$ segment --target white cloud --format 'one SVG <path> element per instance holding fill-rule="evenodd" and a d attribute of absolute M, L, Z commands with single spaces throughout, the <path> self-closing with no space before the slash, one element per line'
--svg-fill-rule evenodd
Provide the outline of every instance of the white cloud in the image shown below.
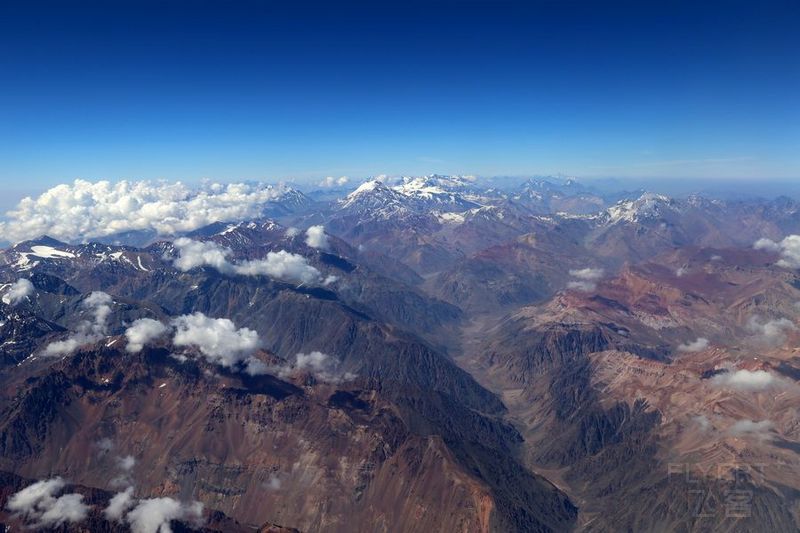
<path fill-rule="evenodd" d="M 197 267 L 206 265 L 214 268 L 224 274 L 235 274 L 251 276 L 263 275 L 294 283 L 319 283 L 323 281 L 320 271 L 310 265 L 305 257 L 282 250 L 275 252 L 269 251 L 264 259 L 249 260 L 234 264 L 227 260 L 230 250 L 210 241 L 206 242 L 193 241 L 187 238 L 182 238 L 175 241 L 175 245 L 179 252 L 179 258 L 174 260 L 174 264 L 179 270 L 186 271 Z"/>
<path fill-rule="evenodd" d="M 675 271 L 676 277 L 683 277 L 689 271 L 688 267 L 683 266 L 681 267 L 680 267 Z"/>
<path fill-rule="evenodd" d="M 133 498 L 133 487 L 129 487 L 122 492 L 115 494 L 110 500 L 108 505 L 103 512 L 108 520 L 121 522 L 126 511 L 135 505 L 135 501 Z"/>
<path fill-rule="evenodd" d="M 202 520 L 203 505 L 199 502 L 183 503 L 168 497 L 162 497 L 143 500 L 139 501 L 135 508 L 127 513 L 126 520 L 130 525 L 133 533 L 173 533 L 170 525 L 171 521 L 177 520 L 200 524 Z"/>
<path fill-rule="evenodd" d="M 34 287 L 32 283 L 26 278 L 20 278 L 12 284 L 2 298 L 3 302 L 9 305 L 16 305 L 33 293 Z"/>
<path fill-rule="evenodd" d="M 777 264 L 783 267 L 795 269 L 800 269 L 800 235 L 789 235 L 781 241 L 781 245 L 782 249 L 781 254 L 781 260 L 779 260 Z"/>
<path fill-rule="evenodd" d="M 772 373 L 762 370 L 751 371 L 746 369 L 726 372 L 715 376 L 710 380 L 713 385 L 746 391 L 758 391 L 763 390 L 780 382 Z"/>
<path fill-rule="evenodd" d="M 320 187 L 325 188 L 329 188 L 337 186 L 343 186 L 347 184 L 350 180 L 347 176 L 343 176 L 336 178 L 332 176 L 326 177 L 317 184 Z"/>
<path fill-rule="evenodd" d="M 254 352 L 262 345 L 257 332 L 248 328 L 236 328 L 235 323 L 226 318 L 211 318 L 200 312 L 174 317 L 168 325 L 152 319 L 146 318 L 136 320 L 125 332 L 128 342 L 127 351 L 137 352 L 152 339 L 162 336 L 172 331 L 172 344 L 177 347 L 195 347 L 208 362 L 228 368 L 234 368 L 241 364 L 246 372 L 253 375 L 264 373 L 267 369 L 263 362 L 254 357 Z M 183 354 L 172 355 L 180 360 L 187 360 Z"/>
<path fill-rule="evenodd" d="M 107 327 L 107 322 L 108 318 L 111 313 L 111 305 L 113 301 L 112 297 L 106 293 L 101 291 L 94 291 L 81 303 L 84 307 L 91 310 L 94 316 L 94 321 L 91 326 L 92 330 L 97 333 L 105 334 Z"/>
<path fill-rule="evenodd" d="M 202 242 L 183 237 L 175 240 L 173 243 L 179 253 L 179 257 L 172 262 L 176 268 L 184 272 L 202 266 L 209 266 L 223 273 L 229 273 L 233 271 L 233 266 L 228 262 L 227 257 L 231 254 L 231 250 L 211 241 Z"/>
<path fill-rule="evenodd" d="M 569 275 L 578 279 L 589 281 L 595 281 L 599 279 L 603 276 L 604 270 L 601 268 L 594 268 L 589 267 L 581 269 L 573 269 L 569 270 Z"/>
<path fill-rule="evenodd" d="M 327 249 L 329 245 L 328 238 L 322 225 L 315 225 L 309 227 L 306 231 L 306 244 L 312 248 L 321 249 Z"/>
<path fill-rule="evenodd" d="M 120 469 L 126 472 L 130 472 L 132 470 L 136 463 L 135 457 L 131 455 L 126 455 L 128 456 L 119 457 L 117 462 Z"/>
<path fill-rule="evenodd" d="M 285 233 L 287 237 L 292 238 L 300 234 L 301 230 L 295 227 L 288 227 Z"/>
<path fill-rule="evenodd" d="M 197 312 L 190 315 L 184 315 L 173 319 L 172 324 L 176 329 L 173 340 L 174 346 L 191 346 L 196 347 L 208 362 L 228 368 L 233 368 L 241 364 L 245 365 L 248 372 L 252 374 L 261 373 L 264 364 L 252 355 L 260 347 L 260 341 L 256 332 L 247 328 L 237 329 L 235 325 L 231 320 L 224 318 L 211 318 L 201 313 Z"/>
<path fill-rule="evenodd" d="M 142 318 L 133 322 L 131 326 L 125 331 L 127 342 L 126 351 L 134 353 L 141 351 L 145 344 L 165 334 L 169 328 L 164 324 L 156 320 L 148 318 Z"/>
<path fill-rule="evenodd" d="M 320 371 L 329 367 L 331 360 L 327 354 L 317 351 L 313 351 L 307 354 L 303 353 L 297 353 L 295 357 L 296 361 L 295 364 L 295 368 L 302 370 L 308 369 L 311 370 Z"/>
<path fill-rule="evenodd" d="M 48 527 L 53 526 L 67 522 L 79 522 L 85 519 L 88 513 L 89 507 L 83 503 L 83 495 L 75 493 L 60 496 L 54 501 L 53 505 L 42 514 L 39 519 L 39 524 Z"/>
<path fill-rule="evenodd" d="M 64 480 L 58 477 L 47 480 L 39 481 L 23 489 L 10 497 L 7 504 L 9 510 L 22 516 L 28 521 L 35 521 L 35 527 L 54 528 L 66 522 L 80 522 L 86 518 L 90 507 L 83 503 L 83 495 L 75 493 L 55 497 L 65 486 Z"/>
<path fill-rule="evenodd" d="M 351 373 L 343 373 L 339 371 L 339 361 L 325 353 L 318 351 L 313 351 L 307 354 L 305 353 L 297 353 L 293 362 L 288 362 L 282 366 L 273 370 L 281 377 L 286 378 L 298 372 L 306 372 L 310 374 L 320 381 L 331 383 L 337 383 L 354 379 L 356 376 Z"/>
<path fill-rule="evenodd" d="M 109 438 L 102 438 L 95 444 L 99 450 L 100 456 L 108 453 L 113 449 L 114 445 L 113 441 Z"/>
<path fill-rule="evenodd" d="M 8 215 L 8 222 L 0 223 L 0 233 L 14 243 L 46 234 L 64 241 L 84 240 L 132 230 L 151 230 L 161 235 L 172 235 L 197 229 L 213 222 L 239 220 L 261 216 L 265 205 L 270 201 L 281 197 L 287 189 L 283 186 L 238 183 L 226 184 L 209 184 L 199 188 L 191 188 L 179 182 L 174 183 L 139 181 L 121 181 L 117 182 L 76 180 L 71 184 L 63 184 L 52 188 L 36 198 L 25 198 Z"/>
<path fill-rule="evenodd" d="M 73 352 L 82 346 L 98 340 L 97 338 L 83 335 L 84 334 L 75 334 L 63 340 L 52 342 L 45 348 L 44 355 L 53 357 L 67 355 Z"/>
<path fill-rule="evenodd" d="M 678 346 L 678 350 L 682 352 L 697 352 L 705 350 L 709 345 L 709 340 L 703 337 L 700 337 L 695 340 L 687 343 L 683 343 Z"/>
<path fill-rule="evenodd" d="M 573 269 L 569 270 L 569 275 L 577 279 L 579 281 L 569 281 L 567 284 L 567 288 L 585 292 L 590 292 L 596 290 L 596 281 L 600 279 L 604 274 L 604 270 L 600 268 L 594 268 L 589 267 L 581 269 Z"/>
<path fill-rule="evenodd" d="M 294 283 L 304 283 L 309 284 L 318 283 L 322 280 L 321 273 L 314 267 L 310 265 L 305 257 L 282 250 L 275 252 L 268 252 L 264 259 L 246 261 L 235 265 L 235 273 L 243 275 L 263 275 Z"/>
<path fill-rule="evenodd" d="M 113 487 L 128 487 L 133 485 L 133 481 L 131 477 L 131 473 L 136 463 L 136 459 L 131 455 L 116 457 L 116 464 L 121 473 L 109 481 L 109 485 Z"/>
<path fill-rule="evenodd" d="M 747 329 L 754 334 L 754 342 L 768 346 L 776 346 L 784 343 L 788 332 L 798 329 L 793 322 L 785 318 L 766 320 L 758 316 L 751 316 L 748 321 L 747 325 Z"/>
<path fill-rule="evenodd" d="M 750 420 L 741 420 L 736 422 L 728 429 L 729 433 L 736 436 L 752 434 L 760 438 L 769 436 L 768 433 L 774 426 L 773 422 L 769 420 L 754 421 Z"/>
<path fill-rule="evenodd" d="M 93 317 L 92 321 L 85 320 L 80 323 L 75 331 L 66 339 L 51 343 L 45 348 L 44 355 L 51 356 L 68 355 L 82 346 L 98 341 L 106 335 L 108 318 L 112 311 L 111 306 L 113 301 L 110 295 L 101 291 L 95 291 L 82 301 L 82 307 L 92 313 Z"/>
<path fill-rule="evenodd" d="M 778 242 L 765 238 L 760 239 L 754 244 L 754 248 L 758 250 L 763 250 L 775 253 L 780 252 L 781 259 L 776 263 L 779 266 L 794 269 L 800 269 L 800 235 L 790 235 Z"/>
<path fill-rule="evenodd" d="M 763 250 L 772 252 L 776 252 L 780 251 L 781 247 L 778 243 L 768 238 L 760 238 L 754 243 L 753 248 L 757 250 Z"/>
<path fill-rule="evenodd" d="M 580 291 L 586 292 L 590 292 L 596 289 L 596 283 L 592 282 L 584 281 L 571 281 L 567 283 L 567 288 Z"/>

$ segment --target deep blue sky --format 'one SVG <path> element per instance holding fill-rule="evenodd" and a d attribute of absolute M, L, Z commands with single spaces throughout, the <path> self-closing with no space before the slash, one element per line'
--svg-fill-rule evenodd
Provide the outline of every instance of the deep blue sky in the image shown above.
<path fill-rule="evenodd" d="M 314 3 L 292 2 L 82 2 L 9 0 L 0 3 L 0 183 L 8 190 L 36 188 L 77 178 L 251 179 L 316 178 L 328 175 L 459 173 L 490 175 L 565 174 L 592 177 L 800 178 L 800 1 L 664 1 L 426 2 Z"/>

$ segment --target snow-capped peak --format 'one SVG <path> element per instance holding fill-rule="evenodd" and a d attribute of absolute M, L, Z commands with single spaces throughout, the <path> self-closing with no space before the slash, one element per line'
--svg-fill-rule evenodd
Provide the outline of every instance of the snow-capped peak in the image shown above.
<path fill-rule="evenodd" d="M 480 206 L 469 194 L 472 183 L 469 179 L 458 176 L 448 176 L 432 175 L 412 178 L 404 178 L 402 183 L 391 188 L 396 192 L 417 202 L 420 209 L 427 210 L 432 208 L 462 211 Z"/>
<path fill-rule="evenodd" d="M 418 196 L 427 198 L 431 198 L 436 195 L 446 194 L 446 191 L 440 186 L 426 177 L 420 177 L 411 179 L 407 178 L 401 185 L 394 187 L 394 190 L 408 196 Z"/>
<path fill-rule="evenodd" d="M 340 208 L 352 210 L 356 209 L 380 216 L 403 213 L 428 213 L 432 210 L 443 211 L 464 211 L 472 208 L 479 207 L 479 203 L 469 196 L 471 180 L 467 178 L 433 175 L 418 177 L 404 177 L 399 184 L 389 186 L 383 179 L 374 179 L 363 183 L 339 203 Z"/>
<path fill-rule="evenodd" d="M 384 185 L 377 179 L 374 179 L 365 182 L 360 185 L 346 197 L 350 198 L 364 193 L 372 191 Z"/>
<path fill-rule="evenodd" d="M 378 211 L 385 215 L 390 211 L 394 212 L 398 209 L 402 208 L 404 203 L 404 196 L 396 191 L 388 187 L 380 180 L 374 179 L 363 183 L 339 202 L 340 208 L 344 209 L 355 210 L 366 212 Z"/>
<path fill-rule="evenodd" d="M 607 210 L 609 218 L 608 223 L 613 224 L 621 221 L 634 222 L 643 219 L 656 217 L 662 214 L 664 209 L 670 206 L 672 201 L 668 196 L 646 192 L 638 198 L 634 200 L 622 200 Z"/>

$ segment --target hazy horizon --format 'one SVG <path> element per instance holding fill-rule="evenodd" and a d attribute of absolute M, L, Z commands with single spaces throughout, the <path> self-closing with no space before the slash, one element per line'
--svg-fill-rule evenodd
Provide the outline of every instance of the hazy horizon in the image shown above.
<path fill-rule="evenodd" d="M 785 179 L 781 180 L 770 179 L 676 178 L 594 177 L 583 177 L 578 175 L 562 174 L 553 175 L 534 173 L 526 175 L 502 175 L 486 176 L 471 174 L 454 174 L 435 172 L 428 172 L 423 174 L 368 175 L 359 177 L 322 175 L 306 179 L 234 179 L 199 178 L 195 179 L 167 179 L 163 178 L 149 179 L 126 178 L 110 179 L 106 178 L 88 179 L 80 177 L 29 187 L 6 187 L 0 202 L 0 219 L 4 219 L 7 213 L 26 197 L 35 198 L 53 187 L 63 184 L 72 184 L 76 179 L 91 182 L 107 181 L 113 184 L 121 181 L 159 183 L 182 183 L 191 188 L 199 188 L 205 183 L 242 183 L 287 184 L 306 192 L 324 189 L 351 190 L 359 184 L 383 175 L 394 179 L 427 175 L 474 176 L 479 180 L 489 182 L 496 181 L 502 183 L 504 187 L 511 187 L 530 179 L 558 180 L 573 179 L 586 186 L 602 192 L 616 192 L 641 190 L 678 197 L 697 194 L 718 198 L 730 198 L 747 197 L 769 199 L 784 196 L 800 199 L 800 180 Z M 346 177 L 346 184 L 334 186 L 322 182 L 327 179 L 334 181 Z"/>

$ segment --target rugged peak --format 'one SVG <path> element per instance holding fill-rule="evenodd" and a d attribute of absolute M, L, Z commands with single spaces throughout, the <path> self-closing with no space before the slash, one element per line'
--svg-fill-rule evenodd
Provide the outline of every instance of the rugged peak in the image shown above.
<path fill-rule="evenodd" d="M 302 192 L 294 188 L 285 185 L 282 189 L 276 199 L 274 200 L 282 204 L 287 207 L 293 207 L 298 208 L 303 207 L 311 203 L 311 199 Z"/>
<path fill-rule="evenodd" d="M 12 249 L 19 250 L 29 250 L 36 246 L 41 246 L 64 249 L 70 246 L 68 243 L 57 240 L 47 235 L 43 235 L 38 238 L 20 242 L 15 245 Z"/>
<path fill-rule="evenodd" d="M 609 223 L 613 224 L 620 221 L 635 222 L 645 219 L 650 219 L 655 218 L 661 215 L 668 209 L 674 208 L 675 201 L 664 195 L 649 192 L 645 192 L 638 198 L 634 200 L 629 199 L 620 201 L 616 204 L 608 209 Z"/>
<path fill-rule="evenodd" d="M 345 209 L 356 207 L 373 208 L 379 208 L 402 202 L 402 196 L 390 188 L 377 178 L 363 183 L 340 202 L 340 206 Z"/>
<path fill-rule="evenodd" d="M 394 188 L 401 192 L 405 191 L 412 192 L 424 189 L 434 189 L 438 192 L 453 191 L 461 191 L 474 186 L 475 179 L 468 176 L 449 176 L 435 174 L 419 177 L 404 177 L 402 183 Z"/>
<path fill-rule="evenodd" d="M 354 191 L 347 195 L 347 199 L 353 198 L 357 196 L 375 191 L 388 191 L 389 189 L 381 180 L 377 179 L 373 179 L 365 182 L 358 186 Z"/>
<path fill-rule="evenodd" d="M 468 192 L 469 183 L 465 178 L 440 176 L 435 175 L 413 178 L 404 178 L 403 184 L 393 187 L 394 191 L 416 203 L 419 209 L 426 210 L 434 208 L 450 211 L 459 211 L 479 207 L 479 204 L 465 197 L 464 193 Z"/>

